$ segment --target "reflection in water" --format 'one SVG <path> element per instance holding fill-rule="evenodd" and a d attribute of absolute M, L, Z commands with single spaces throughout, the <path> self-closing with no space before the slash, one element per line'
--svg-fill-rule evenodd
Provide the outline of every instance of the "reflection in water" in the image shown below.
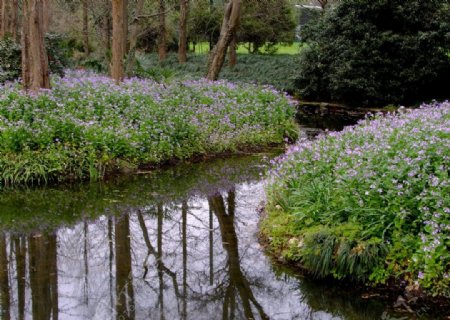
<path fill-rule="evenodd" d="M 135 318 L 135 313 L 133 281 L 130 238 L 129 215 L 125 215 L 115 220 L 115 247 L 116 269 L 116 310 L 117 320 L 131 320 Z"/>
<path fill-rule="evenodd" d="M 218 220 L 223 246 L 228 256 L 228 260 L 227 264 L 229 276 L 229 282 L 225 290 L 223 309 L 223 320 L 235 319 L 236 308 L 235 304 L 236 292 L 238 293 L 243 309 L 243 313 L 247 319 L 255 319 L 251 306 L 253 304 L 257 311 L 261 319 L 269 319 L 261 306 L 256 300 L 252 292 L 252 290 L 248 281 L 242 272 L 240 264 L 240 260 L 238 248 L 238 241 L 234 226 L 235 208 L 235 190 L 228 191 L 227 204 L 226 210 L 224 200 L 221 194 L 216 194 L 208 197 L 208 201 L 211 208 Z"/>
<path fill-rule="evenodd" d="M 28 237 L 28 246 L 29 280 L 31 292 L 32 311 L 33 319 L 39 320 L 50 319 L 58 319 L 58 283 L 57 260 L 57 245 L 56 247 L 57 237 L 53 234 L 33 234 Z"/>
<path fill-rule="evenodd" d="M 0 236 L 0 282 L 1 290 L 0 288 L 1 296 L 1 315 L 3 319 L 10 319 L 10 293 L 9 284 L 8 265 L 7 250 L 6 246 L 7 246 L 6 238 L 5 234 L 1 233 Z"/>
<path fill-rule="evenodd" d="M 255 236 L 258 217 L 256 209 L 263 196 L 259 173 L 264 162 L 259 156 L 190 166 L 157 172 L 150 176 L 131 177 L 129 181 L 75 187 L 62 193 L 59 189 L 34 190 L 24 191 L 30 201 L 13 192 L 0 194 L 0 223 L 5 226 L 0 238 L 0 306 L 2 319 L 168 319 L 224 319 L 379 319 L 384 307 L 356 298 L 359 303 L 352 309 L 330 296 L 320 295 L 321 303 L 316 302 L 320 286 L 307 286 L 296 278 L 275 273 L 270 262 L 263 254 Z M 47 220 L 30 221 L 31 217 L 40 217 Z"/>

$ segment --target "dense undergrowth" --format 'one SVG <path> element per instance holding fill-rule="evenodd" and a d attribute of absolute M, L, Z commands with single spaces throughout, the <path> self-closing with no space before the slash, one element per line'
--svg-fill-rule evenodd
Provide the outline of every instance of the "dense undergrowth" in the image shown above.
<path fill-rule="evenodd" d="M 0 185 L 36 184 L 62 180 L 101 179 L 106 173 L 117 170 L 133 170 L 143 165 L 158 164 L 175 159 L 186 159 L 199 155 L 233 151 L 243 148 L 282 142 L 284 137 L 297 135 L 294 120 L 295 108 L 287 97 L 271 88 L 252 85 L 236 85 L 225 81 L 211 82 L 204 80 L 195 80 L 180 82 L 162 83 L 134 78 L 117 85 L 107 77 L 75 73 L 65 78 L 53 78 L 53 90 L 44 90 L 34 95 L 24 93 L 18 84 L 12 83 L 0 87 Z"/>
<path fill-rule="evenodd" d="M 262 231 L 268 238 L 270 247 L 289 261 L 299 263 L 310 273 L 319 278 L 331 277 L 375 284 L 387 284 L 404 282 L 423 289 L 429 294 L 450 297 L 450 185 L 449 181 L 450 145 L 450 103 L 446 102 L 441 104 L 425 105 L 419 109 L 402 111 L 384 116 L 375 116 L 339 133 L 332 132 L 313 141 L 301 140 L 290 148 L 286 154 L 276 160 L 267 188 L 268 200 L 267 210 L 268 214 L 262 226 Z"/>
<path fill-rule="evenodd" d="M 221 71 L 220 78 L 233 82 L 266 84 L 271 85 L 280 90 L 290 92 L 294 92 L 294 76 L 297 65 L 297 56 L 287 54 L 277 55 L 238 54 L 238 61 L 235 67 L 231 68 L 225 63 Z M 188 56 L 188 62 L 180 65 L 176 54 L 169 54 L 166 60 L 160 63 L 156 54 L 147 54 L 139 57 L 139 64 L 136 70 L 136 75 L 141 77 L 150 78 L 160 81 L 167 78 L 188 79 L 198 79 L 206 75 L 208 54 L 200 55 L 193 54 Z"/>

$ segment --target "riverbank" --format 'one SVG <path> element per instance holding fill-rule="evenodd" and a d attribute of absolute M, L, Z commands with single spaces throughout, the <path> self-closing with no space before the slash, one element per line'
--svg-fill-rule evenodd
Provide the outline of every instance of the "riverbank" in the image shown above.
<path fill-rule="evenodd" d="M 295 138 L 297 131 L 295 120 L 295 106 L 288 97 L 272 88 L 254 85 L 234 84 L 224 81 L 212 82 L 205 80 L 159 83 L 153 81 L 133 78 L 117 86 L 111 79 L 97 75 L 75 72 L 64 78 L 54 78 L 52 91 L 46 90 L 34 95 L 28 95 L 22 92 L 17 84 L 0 85 L 0 186 L 43 183 L 70 180 L 101 179 L 110 172 L 121 171 L 131 172 L 143 168 L 156 166 L 173 161 L 189 159 L 281 143 L 286 138 Z"/>
<path fill-rule="evenodd" d="M 404 288 L 411 297 L 439 297 L 445 300 L 450 298 L 449 284 L 450 248 L 450 221 L 448 217 L 450 205 L 450 188 L 448 166 L 450 158 L 449 137 L 450 117 L 450 104 L 446 102 L 396 114 L 390 114 L 362 121 L 356 127 L 350 127 L 339 133 L 330 133 L 313 141 L 301 141 L 291 146 L 287 153 L 275 161 L 267 189 L 267 215 L 261 223 L 261 232 L 267 240 L 269 250 L 275 253 L 282 261 L 299 266 L 310 276 L 321 279 L 330 278 L 368 285 Z"/>

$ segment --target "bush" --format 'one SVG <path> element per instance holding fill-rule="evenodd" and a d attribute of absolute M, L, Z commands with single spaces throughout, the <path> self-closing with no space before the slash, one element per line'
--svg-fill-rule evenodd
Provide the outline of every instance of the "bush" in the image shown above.
<path fill-rule="evenodd" d="M 6 81 L 11 81 L 17 79 L 21 76 L 21 46 L 10 38 L 0 39 L 0 83 L 4 83 Z M 55 34 L 46 34 L 46 39 L 45 37 L 50 72 L 58 75 L 63 76 L 64 70 L 69 64 L 69 57 L 65 48 L 64 39 L 61 35 Z"/>
<path fill-rule="evenodd" d="M 29 183 L 39 183 L 69 179 L 100 179 L 108 172 L 116 170 L 132 170 L 142 165 L 153 165 L 176 159 L 185 159 L 198 155 L 232 151 L 249 146 L 259 146 L 282 142 L 284 137 L 294 137 L 297 131 L 294 121 L 295 108 L 288 98 L 269 87 L 260 87 L 253 85 L 236 85 L 225 81 L 211 82 L 205 80 L 165 83 L 159 84 L 149 80 L 129 79 L 118 86 L 109 78 L 96 75 L 76 74 L 70 77 L 54 79 L 52 91 L 44 90 L 36 95 L 27 95 L 15 84 L 0 85 L 0 183 L 9 185 Z"/>
<path fill-rule="evenodd" d="M 331 133 L 314 141 L 301 141 L 290 148 L 286 155 L 276 160 L 267 191 L 269 218 L 265 221 L 263 230 L 270 237 L 272 246 L 280 251 L 290 260 L 298 261 L 317 277 L 347 278 L 383 284 L 392 279 L 401 279 L 412 283 L 416 281 L 431 294 L 450 296 L 450 184 L 449 175 L 450 151 L 448 147 L 450 122 L 450 103 L 446 102 L 383 117 L 379 116 L 361 122 L 358 126 L 348 127 L 339 133 Z"/>
<path fill-rule="evenodd" d="M 6 81 L 13 80 L 19 78 L 21 74 L 21 51 L 20 46 L 11 39 L 12 38 L 6 38 L 0 39 L 0 83 L 4 83 Z"/>
<path fill-rule="evenodd" d="M 296 85 L 302 97 L 306 99 L 339 101 L 354 106 L 381 106 L 389 104 L 411 104 L 433 98 L 449 98 L 448 83 L 450 83 L 450 60 L 448 55 L 450 51 L 450 8 L 448 1 L 394 0 L 343 0 L 333 9 L 329 10 L 319 22 L 311 27 L 303 29 L 302 35 L 309 45 L 309 49 L 303 51 L 299 65 Z"/>

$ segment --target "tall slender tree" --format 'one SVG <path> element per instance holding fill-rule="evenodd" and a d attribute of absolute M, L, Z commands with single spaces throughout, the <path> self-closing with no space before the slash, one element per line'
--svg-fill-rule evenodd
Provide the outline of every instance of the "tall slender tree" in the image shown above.
<path fill-rule="evenodd" d="M 0 0 L 0 37 L 1 39 L 4 35 L 3 26 L 3 22 L 4 18 L 3 17 L 3 0 Z"/>
<path fill-rule="evenodd" d="M 158 51 L 159 59 L 160 61 L 164 61 L 166 59 L 167 55 L 167 50 L 166 29 L 166 9 L 165 0 L 159 0 L 159 20 L 158 41 Z"/>
<path fill-rule="evenodd" d="M 22 44 L 22 76 L 23 86 L 25 90 L 37 90 L 41 88 L 50 88 L 48 61 L 44 40 L 44 0 L 23 0 L 23 13 L 22 34 L 21 38 Z"/>
<path fill-rule="evenodd" d="M 13 39 L 17 41 L 18 35 L 17 29 L 18 27 L 18 0 L 0 0 L 0 37 L 9 36 L 13 38 Z"/>
<path fill-rule="evenodd" d="M 242 0 L 229 0 L 225 8 L 225 12 L 223 20 L 220 34 L 219 39 L 211 53 L 209 59 L 208 64 L 207 79 L 212 80 L 217 80 L 225 59 L 225 57 L 227 50 L 239 25 L 241 11 L 242 5 Z"/>
<path fill-rule="evenodd" d="M 127 3 L 123 0 L 112 0 L 112 14 L 113 26 L 112 49 L 112 56 L 111 75 L 113 79 L 117 82 L 121 82 L 124 77 L 124 61 L 126 45 L 126 40 L 125 40 L 127 36 L 125 26 L 125 19 L 124 15 L 126 11 L 125 4 Z"/>
<path fill-rule="evenodd" d="M 82 17 L 83 23 L 83 41 L 85 54 L 87 57 L 90 53 L 89 42 L 89 34 L 88 15 L 88 8 L 89 8 L 88 4 L 88 0 L 83 0 L 82 3 L 83 10 L 82 11 L 83 19 Z"/>
<path fill-rule="evenodd" d="M 186 63 L 187 59 L 187 24 L 188 16 L 189 0 L 180 0 L 180 8 L 179 31 L 179 39 L 178 54 L 178 58 L 180 63 Z"/>

